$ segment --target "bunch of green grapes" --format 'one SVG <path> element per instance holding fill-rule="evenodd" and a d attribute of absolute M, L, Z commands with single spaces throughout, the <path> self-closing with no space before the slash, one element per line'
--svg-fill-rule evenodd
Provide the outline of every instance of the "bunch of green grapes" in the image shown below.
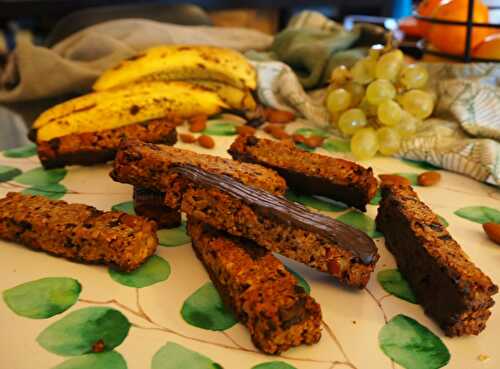
<path fill-rule="evenodd" d="M 428 72 L 424 66 L 417 64 L 404 64 L 403 53 L 397 49 L 388 49 L 380 45 L 375 45 L 371 48 L 368 56 L 356 62 L 351 69 L 341 66 L 334 69 L 331 75 L 329 89 L 325 102 L 333 122 L 345 136 L 351 137 L 351 150 L 358 159 L 367 159 L 372 157 L 378 152 L 387 155 L 392 155 L 399 149 L 402 139 L 413 136 L 420 121 L 429 117 L 434 109 L 434 96 L 425 89 L 428 79 Z"/>

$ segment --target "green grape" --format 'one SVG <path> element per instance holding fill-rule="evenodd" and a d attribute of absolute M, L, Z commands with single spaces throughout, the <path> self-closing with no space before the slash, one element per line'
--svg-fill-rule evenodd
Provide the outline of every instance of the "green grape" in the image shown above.
<path fill-rule="evenodd" d="M 378 152 L 379 146 L 377 135 L 373 128 L 362 128 L 355 133 L 351 140 L 351 150 L 355 157 L 360 160 L 370 159 Z"/>
<path fill-rule="evenodd" d="M 351 69 L 351 72 L 353 77 L 353 81 L 362 85 L 368 84 L 374 79 L 375 75 L 375 71 L 376 61 L 368 58 L 363 58 L 365 59 L 358 60 Z"/>
<path fill-rule="evenodd" d="M 362 110 L 358 109 L 350 109 L 341 114 L 338 121 L 338 126 L 341 131 L 346 135 L 351 135 L 361 128 L 366 126 L 367 122 L 366 117 Z"/>
<path fill-rule="evenodd" d="M 366 91 L 366 97 L 369 103 L 375 105 L 379 105 L 383 101 L 387 99 L 391 100 L 396 96 L 396 91 L 393 85 L 390 81 L 383 79 L 378 79 L 370 83 Z"/>
<path fill-rule="evenodd" d="M 403 110 L 402 111 L 402 116 L 401 120 L 398 124 L 394 126 L 394 129 L 396 129 L 402 138 L 407 138 L 412 137 L 416 133 L 419 120 L 411 115 L 411 114 Z"/>
<path fill-rule="evenodd" d="M 383 154 L 388 156 L 393 154 L 400 148 L 401 139 L 400 135 L 396 129 L 388 127 L 384 127 L 377 130 L 377 137 L 379 145 L 379 151 Z"/>
<path fill-rule="evenodd" d="M 336 86 L 341 86 L 343 85 L 352 79 L 352 75 L 348 68 L 344 65 L 340 65 L 335 68 L 331 73 L 329 82 L 335 85 Z"/>
<path fill-rule="evenodd" d="M 403 53 L 399 50 L 394 50 L 382 55 L 377 62 L 375 71 L 375 75 L 377 79 L 384 79 L 392 81 L 396 81 L 400 70 L 402 66 L 403 62 Z"/>
<path fill-rule="evenodd" d="M 404 110 L 419 119 L 425 119 L 431 115 L 434 107 L 434 103 L 432 95 L 422 90 L 415 89 L 407 92 L 401 96 L 401 104 Z"/>
<path fill-rule="evenodd" d="M 343 87 L 350 93 L 351 97 L 351 102 L 350 107 L 356 107 L 359 105 L 363 98 L 365 94 L 365 88 L 361 85 L 355 82 L 350 81 Z"/>
<path fill-rule="evenodd" d="M 387 99 L 378 105 L 377 112 L 377 116 L 380 122 L 385 125 L 389 126 L 393 126 L 399 123 L 403 115 L 403 111 L 398 104 L 398 103 L 392 100 Z"/>
<path fill-rule="evenodd" d="M 378 44 L 374 44 L 376 45 L 372 45 L 369 51 L 368 57 L 374 60 L 376 60 L 381 56 L 384 49 L 384 45 Z"/>
<path fill-rule="evenodd" d="M 343 88 L 336 88 L 338 89 L 331 90 L 328 94 L 326 100 L 326 106 L 329 112 L 337 112 L 345 110 L 350 107 L 351 101 L 351 94 Z"/>
<path fill-rule="evenodd" d="M 404 87 L 408 89 L 421 88 L 425 86 L 428 80 L 428 74 L 427 70 L 424 66 L 416 64 L 411 64 L 404 67 L 400 73 L 399 80 Z"/>

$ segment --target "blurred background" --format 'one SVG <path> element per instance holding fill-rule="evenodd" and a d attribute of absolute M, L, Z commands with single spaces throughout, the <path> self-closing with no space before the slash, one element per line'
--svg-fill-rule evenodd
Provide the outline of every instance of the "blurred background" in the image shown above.
<path fill-rule="evenodd" d="M 13 77 L 8 60 L 20 39 L 29 39 L 33 45 L 51 48 L 69 36 L 88 27 L 104 22 L 121 19 L 136 18 L 152 20 L 157 22 L 192 26 L 241 27 L 254 29 L 269 35 L 276 35 L 286 27 L 291 18 L 305 10 L 316 11 L 349 29 L 359 22 L 376 24 L 384 30 L 392 33 L 405 53 L 413 58 L 428 61 L 469 61 L 473 56 L 485 60 L 500 59 L 500 37 L 487 45 L 475 56 L 472 43 L 469 48 L 464 48 L 464 39 L 449 43 L 447 32 L 437 26 L 434 33 L 426 32 L 424 23 L 415 18 L 414 14 L 430 17 L 437 17 L 434 10 L 439 0 L 414 1 L 410 0 L 348 0 L 326 1 L 306 0 L 302 1 L 270 0 L 237 1 L 201 0 L 188 2 L 166 1 L 129 1 L 100 0 L 84 1 L 54 0 L 0 0 L 0 92 L 13 89 L 20 80 Z M 24 113 L 22 118 L 12 112 L 17 110 L 16 101 L 9 103 L 9 111 L 0 97 L 0 149 L 17 146 L 26 142 L 26 132 L 34 117 Z M 500 0 L 474 0 L 474 22 L 500 24 Z M 467 21 L 467 0 L 458 1 L 451 14 L 444 14 L 443 18 L 461 21 Z M 37 102 L 30 99 L 33 115 L 41 110 L 35 108 Z M 449 50 L 448 46 L 459 44 L 459 50 Z M 23 108 L 26 113 L 26 103 L 21 101 Z M 51 76 L 40 76 L 42 80 Z M 429 39 L 434 46 L 429 46 Z"/>

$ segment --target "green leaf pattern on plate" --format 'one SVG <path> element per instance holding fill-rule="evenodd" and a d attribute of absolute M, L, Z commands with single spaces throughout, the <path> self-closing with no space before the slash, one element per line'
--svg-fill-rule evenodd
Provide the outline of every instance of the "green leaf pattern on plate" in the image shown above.
<path fill-rule="evenodd" d="M 77 356 L 93 352 L 93 346 L 99 343 L 104 344 L 104 351 L 110 351 L 122 343 L 127 336 L 131 325 L 126 317 L 119 311 L 111 308 L 103 307 L 87 307 L 70 313 L 54 323 L 41 332 L 37 338 L 38 343 L 45 349 L 52 353 L 63 356 Z"/>
<path fill-rule="evenodd" d="M 169 277 L 171 270 L 169 263 L 161 257 L 156 255 L 153 255 L 142 265 L 137 269 L 129 273 L 118 271 L 113 269 L 109 269 L 109 276 L 115 281 L 121 284 L 129 287 L 142 288 L 164 281 Z"/>
<path fill-rule="evenodd" d="M 207 128 L 203 132 L 203 134 L 214 136 L 232 136 L 237 134 L 236 127 L 235 123 L 230 121 L 220 120 L 209 120 L 207 123 Z"/>
<path fill-rule="evenodd" d="M 217 290 L 211 282 L 207 282 L 187 298 L 184 303 L 181 310 L 181 314 L 184 320 L 189 324 L 204 329 L 216 331 L 222 331 L 232 327 L 237 321 L 232 312 L 226 308 Z"/>
<path fill-rule="evenodd" d="M 311 288 L 307 281 L 297 272 L 290 268 L 286 266 L 284 267 L 294 276 L 297 281 L 297 285 L 301 286 L 305 291 L 308 294 L 310 294 Z"/>
<path fill-rule="evenodd" d="M 315 128 L 300 128 L 295 131 L 294 134 L 298 135 L 302 135 L 306 137 L 315 136 L 325 137 L 324 138 L 331 136 L 329 132 L 321 129 Z"/>
<path fill-rule="evenodd" d="M 356 210 L 352 210 L 340 216 L 336 219 L 355 228 L 364 232 L 369 236 L 373 238 L 377 238 L 383 236 L 380 232 L 376 230 L 375 222 L 371 218 L 364 214 Z"/>
<path fill-rule="evenodd" d="M 381 199 L 381 194 L 380 189 L 377 189 L 377 191 L 374 197 L 370 200 L 369 204 L 374 205 L 378 205 L 380 203 Z"/>
<path fill-rule="evenodd" d="M 418 174 L 416 173 L 394 173 L 394 174 L 408 179 L 410 182 L 412 186 L 419 186 L 418 181 Z"/>
<path fill-rule="evenodd" d="M 301 204 L 318 210 L 335 212 L 344 211 L 347 207 L 345 204 L 326 198 L 318 196 L 311 196 L 299 194 L 289 189 L 285 195 L 285 197 L 290 201 L 296 202 Z"/>
<path fill-rule="evenodd" d="M 470 207 L 465 207 L 455 211 L 455 215 L 463 218 L 480 224 L 489 223 L 500 223 L 500 211 L 496 209 L 484 206 L 472 206 Z"/>
<path fill-rule="evenodd" d="M 77 300 L 81 291 L 81 284 L 76 280 L 71 278 L 59 277 L 49 277 L 28 282 L 14 287 L 4 291 L 3 296 L 4 301 L 11 310 L 18 315 L 34 319 L 46 319 L 63 312 L 72 306 Z"/>
<path fill-rule="evenodd" d="M 50 199 L 55 200 L 61 199 L 67 192 L 67 190 L 65 186 L 58 183 L 53 184 L 41 185 L 40 186 L 32 187 L 22 190 L 21 193 L 31 195 L 35 195 L 44 196 Z"/>
<path fill-rule="evenodd" d="M 161 347 L 159 351 L 154 354 L 151 364 L 151 369 L 222 369 L 222 367 L 207 357 L 173 342 L 168 342 L 163 346 Z"/>
<path fill-rule="evenodd" d="M 33 142 L 24 146 L 6 150 L 3 153 L 5 157 L 14 158 L 25 158 L 29 157 L 34 156 L 37 154 L 36 146 Z"/>
<path fill-rule="evenodd" d="M 379 345 L 383 352 L 397 363 L 407 369 L 436 369 L 444 366 L 450 361 L 450 353 L 439 337 L 415 320 L 404 315 L 400 314 L 391 319 L 381 330 L 379 334 Z"/>
<path fill-rule="evenodd" d="M 268 362 L 262 363 L 252 367 L 251 369 L 296 369 L 295 367 L 289 364 L 282 361 L 272 361 Z"/>
<path fill-rule="evenodd" d="M 119 203 L 112 206 L 111 209 L 113 211 L 119 211 L 124 212 L 131 215 L 136 215 L 134 208 L 134 204 L 133 201 L 128 201 L 120 203 Z"/>
<path fill-rule="evenodd" d="M 437 169 L 441 169 L 439 167 L 424 161 L 417 161 L 405 159 L 402 159 L 402 161 L 408 165 L 413 167 L 415 168 L 422 169 L 428 171 L 436 170 Z"/>
<path fill-rule="evenodd" d="M 389 269 L 378 272 L 377 277 L 378 282 L 380 283 L 384 290 L 393 295 L 409 302 L 415 304 L 417 303 L 416 298 L 409 284 L 406 280 L 402 275 L 398 269 Z"/>
<path fill-rule="evenodd" d="M 48 185 L 57 183 L 61 181 L 65 177 L 67 173 L 66 169 L 62 168 L 52 169 L 46 170 L 41 167 L 38 167 L 25 172 L 21 174 L 14 178 L 16 182 L 35 187 Z"/>
<path fill-rule="evenodd" d="M 350 145 L 349 141 L 337 139 L 328 139 L 323 142 L 322 148 L 329 152 L 335 153 L 336 152 L 350 152 Z"/>
<path fill-rule="evenodd" d="M 108 351 L 110 352 L 94 353 L 80 356 L 69 359 L 58 365 L 51 369 L 127 369 L 127 365 L 124 359 L 121 354 L 115 351 Z"/>
<path fill-rule="evenodd" d="M 169 229 L 162 229 L 157 232 L 158 237 L 160 246 L 169 247 L 173 247 L 177 246 L 184 245 L 190 242 L 190 238 L 187 234 L 185 222 L 181 222 L 183 223 L 178 227 Z"/>
<path fill-rule="evenodd" d="M 0 165 L 0 183 L 9 181 L 15 177 L 20 175 L 23 172 L 17 168 L 9 166 Z"/>

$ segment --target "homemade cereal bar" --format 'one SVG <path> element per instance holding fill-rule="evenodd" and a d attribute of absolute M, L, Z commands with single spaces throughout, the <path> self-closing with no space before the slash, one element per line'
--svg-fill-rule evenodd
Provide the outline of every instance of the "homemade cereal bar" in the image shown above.
<path fill-rule="evenodd" d="M 113 129 L 100 131 L 71 134 L 65 136 L 54 138 L 48 141 L 41 141 L 37 142 L 37 149 L 39 158 L 42 164 L 46 168 L 64 167 L 66 165 L 91 165 L 99 163 L 103 163 L 114 159 L 118 147 L 122 139 L 132 138 L 136 138 L 146 142 L 163 143 L 161 144 L 172 145 L 176 143 L 177 137 L 175 124 L 166 119 L 158 119 L 141 123 L 133 124 Z"/>
<path fill-rule="evenodd" d="M 309 152 L 299 149 L 292 142 L 263 139 L 250 135 L 240 135 L 234 142 L 228 151 L 235 160 L 259 164 L 275 170 L 286 180 L 288 186 L 300 193 L 327 197 L 357 208 L 366 212 L 366 204 L 375 196 L 377 189 L 377 181 L 374 176 L 371 168 L 366 169 L 358 164 L 345 160 Z"/>
<path fill-rule="evenodd" d="M 102 212 L 91 206 L 80 204 L 69 204 L 64 201 L 54 201 L 42 196 L 34 196 L 17 193 L 8 193 L 6 197 L 0 200 L 0 238 L 10 241 L 18 242 L 33 249 L 42 251 L 79 262 L 108 264 L 113 265 L 124 271 L 131 271 L 137 268 L 150 256 L 155 252 L 157 245 L 156 227 L 155 223 L 138 216 L 134 216 L 119 212 Z"/>
<path fill-rule="evenodd" d="M 191 237 L 194 251 L 205 267 L 224 302 L 247 328 L 256 347 L 268 354 L 278 354 L 294 346 L 316 343 L 320 339 L 321 311 L 320 306 L 297 283 L 296 279 L 272 253 L 250 241 L 225 234 L 193 218 L 188 218 L 188 231 Z"/>
<path fill-rule="evenodd" d="M 384 233 L 387 248 L 394 254 L 400 271 L 408 281 L 418 301 L 424 308 L 426 313 L 436 321 L 448 336 L 476 335 L 482 331 L 491 313 L 489 309 L 495 303 L 491 297 L 499 288 L 471 261 L 430 208 L 421 201 L 410 186 L 402 185 L 387 185 L 382 187 L 382 197 L 376 220 L 377 227 Z"/>

